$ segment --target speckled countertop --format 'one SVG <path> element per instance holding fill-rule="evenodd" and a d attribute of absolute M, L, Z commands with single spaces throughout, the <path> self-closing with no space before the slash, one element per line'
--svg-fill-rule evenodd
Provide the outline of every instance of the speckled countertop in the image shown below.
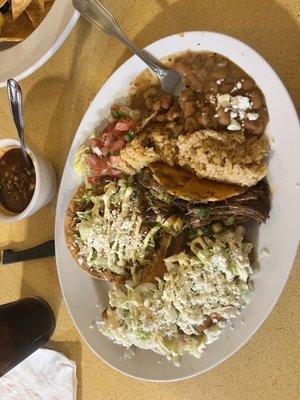
<path fill-rule="evenodd" d="M 15 265 L 8 268 L 0 267 L 0 304 L 14 300 L 21 296 L 37 294 L 48 300 L 57 314 L 57 328 L 50 347 L 63 352 L 77 362 L 79 383 L 78 400 L 125 399 L 169 400 L 173 399 L 238 400 L 298 400 L 300 396 L 300 289 L 300 256 L 299 252 L 285 289 L 272 313 L 260 329 L 240 351 L 213 370 L 198 377 L 178 383 L 160 384 L 137 381 L 121 375 L 96 358 L 83 341 L 73 326 L 60 292 L 54 260 L 50 259 Z M 300 107 L 300 78 L 299 74 L 300 58 L 300 3 L 296 0 L 135 0 L 105 0 L 105 4 L 118 19 L 124 29 L 140 46 L 144 46 L 162 37 L 173 33 L 194 30 L 219 31 L 239 38 L 260 52 L 281 76 L 299 111 Z M 48 157 L 60 176 L 75 132 L 89 104 L 103 83 L 118 66 L 131 55 L 115 40 L 100 33 L 81 20 L 66 42 L 50 61 L 33 75 L 22 82 L 24 92 L 28 142 Z M 28 220 L 14 225 L 0 224 L 0 247 L 10 246 L 19 249 L 38 244 L 53 237 L 55 204 L 53 202 Z M 15 132 L 10 119 L 5 90 L 0 89 L 0 137 L 15 137 Z"/>

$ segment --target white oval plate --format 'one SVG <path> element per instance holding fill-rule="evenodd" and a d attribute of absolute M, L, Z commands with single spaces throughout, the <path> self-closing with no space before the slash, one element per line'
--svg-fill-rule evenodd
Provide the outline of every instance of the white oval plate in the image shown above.
<path fill-rule="evenodd" d="M 6 82 L 8 78 L 15 78 L 17 81 L 23 79 L 30 75 L 43 65 L 59 48 L 63 43 L 73 28 L 79 17 L 79 13 L 73 9 L 72 0 L 56 0 L 46 17 L 34 32 L 27 38 L 23 41 L 15 45 L 4 43 L 0 43 L 0 87 L 6 86 Z"/>
<path fill-rule="evenodd" d="M 146 67 L 135 55 L 123 64 L 107 81 L 100 90 L 85 115 L 74 139 L 66 164 L 59 192 L 56 217 L 56 254 L 59 277 L 64 297 L 75 325 L 89 346 L 100 358 L 119 371 L 136 378 L 159 381 L 179 380 L 197 375 L 217 365 L 234 353 L 253 335 L 272 310 L 287 280 L 297 248 L 300 229 L 299 197 L 300 169 L 299 157 L 300 151 L 300 133 L 298 119 L 292 102 L 282 82 L 273 70 L 259 54 L 238 40 L 221 34 L 209 32 L 191 32 L 172 36 L 159 40 L 146 48 L 159 59 L 171 53 L 189 49 L 201 51 L 208 50 L 220 53 L 229 58 L 252 76 L 265 94 L 270 116 L 267 132 L 274 140 L 270 165 L 269 178 L 273 193 L 271 217 L 266 226 L 261 226 L 255 240 L 258 254 L 264 247 L 270 249 L 270 256 L 261 260 L 261 271 L 255 280 L 255 287 L 251 302 L 243 311 L 242 315 L 234 321 L 235 330 L 226 329 L 218 341 L 209 346 L 200 359 L 187 356 L 183 358 L 181 366 L 177 367 L 152 352 L 137 350 L 135 356 L 129 360 L 124 359 L 124 348 L 114 344 L 90 326 L 97 315 L 100 321 L 102 309 L 107 305 L 107 284 L 91 278 L 77 267 L 69 254 L 64 237 L 64 216 L 69 201 L 79 180 L 72 168 L 72 161 L 75 153 L 82 143 L 91 133 L 109 114 L 110 105 L 127 94 L 129 83 Z"/>

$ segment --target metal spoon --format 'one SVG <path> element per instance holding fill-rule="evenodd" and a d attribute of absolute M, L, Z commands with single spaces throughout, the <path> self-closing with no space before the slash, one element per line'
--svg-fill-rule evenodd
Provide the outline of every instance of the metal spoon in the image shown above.
<path fill-rule="evenodd" d="M 10 107 L 11 113 L 15 124 L 19 139 L 23 155 L 27 163 L 29 163 L 29 159 L 25 144 L 24 135 L 24 126 L 23 109 L 22 92 L 20 87 L 18 83 L 13 79 L 9 79 L 7 82 L 7 89 Z"/>
<path fill-rule="evenodd" d="M 98 0 L 73 0 L 73 6 L 89 21 L 100 30 L 118 39 L 129 48 L 144 62 L 149 66 L 158 77 L 161 83 L 162 88 L 165 92 L 170 93 L 174 92 L 176 88 L 181 82 L 181 78 L 177 71 L 163 67 L 155 57 L 140 49 L 126 36 L 119 26 L 115 19 Z"/>

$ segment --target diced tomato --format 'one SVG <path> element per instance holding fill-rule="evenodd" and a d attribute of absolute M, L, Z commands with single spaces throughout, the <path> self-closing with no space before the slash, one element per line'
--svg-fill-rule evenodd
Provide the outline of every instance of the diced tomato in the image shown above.
<path fill-rule="evenodd" d="M 99 177 L 88 177 L 87 180 L 88 183 L 93 184 L 97 184 L 99 181 Z"/>
<path fill-rule="evenodd" d="M 109 123 L 107 127 L 105 129 L 102 134 L 103 136 L 106 133 L 110 133 L 115 130 L 115 122 L 110 122 L 112 123 Z"/>
<path fill-rule="evenodd" d="M 115 139 L 113 135 L 105 133 L 102 137 L 101 140 L 101 147 L 100 147 L 102 151 L 103 155 L 107 155 L 109 152 L 111 144 L 113 143 Z"/>
<path fill-rule="evenodd" d="M 137 127 L 136 122 L 131 118 L 127 116 L 128 117 L 123 118 L 122 121 L 122 122 L 126 122 L 129 126 L 129 129 L 135 131 L 136 131 Z"/>
<path fill-rule="evenodd" d="M 101 149 L 102 153 L 103 156 L 107 156 L 109 153 L 110 152 L 110 148 L 108 146 L 106 147 Z"/>
<path fill-rule="evenodd" d="M 122 172 L 119 170 L 115 168 L 113 168 L 111 167 L 108 171 L 107 176 L 114 177 L 118 177 L 120 176 Z"/>
<path fill-rule="evenodd" d="M 87 162 L 91 167 L 97 165 L 98 163 L 98 161 L 99 157 L 97 155 L 93 154 L 89 154 L 86 156 L 86 160 Z"/>
<path fill-rule="evenodd" d="M 116 164 L 120 162 L 121 161 L 121 157 L 119 156 L 110 156 L 110 161 L 112 164 Z"/>
<path fill-rule="evenodd" d="M 101 152 L 101 153 L 97 151 L 92 154 L 87 155 L 87 162 L 90 167 L 92 176 L 88 178 L 88 182 L 95 185 L 102 177 L 109 177 L 113 178 L 118 177 L 123 173 L 112 165 L 115 165 L 122 160 L 119 155 L 113 155 L 109 156 L 109 154 L 118 154 L 125 146 L 128 142 L 123 138 L 127 134 L 132 134 L 137 131 L 137 124 L 129 116 L 125 116 L 121 114 L 117 121 L 111 122 L 99 136 L 90 140 L 90 144 L 92 148 L 98 148 Z M 120 105 L 115 104 L 110 108 L 113 110 L 120 110 Z"/>
<path fill-rule="evenodd" d="M 118 138 L 117 140 L 110 144 L 110 150 L 114 152 L 121 151 L 119 150 L 123 149 L 127 142 L 122 138 Z"/>
<path fill-rule="evenodd" d="M 88 155 L 87 161 L 91 168 L 92 172 L 96 174 L 97 175 L 108 168 L 108 159 L 101 157 L 96 156 L 98 155 L 91 154 L 93 155 Z"/>
<path fill-rule="evenodd" d="M 100 177 L 110 176 L 111 177 L 116 177 L 120 175 L 122 171 L 116 170 L 118 169 L 112 167 L 111 163 L 112 161 L 112 157 L 108 158 L 100 157 L 95 156 L 97 155 L 88 155 L 87 160 L 87 161 L 91 168 L 92 172 L 95 176 L 91 177 L 89 178 L 91 178 L 89 182 L 91 183 L 95 183 Z"/>
<path fill-rule="evenodd" d="M 99 140 L 103 142 L 106 138 L 111 137 L 115 134 L 115 123 L 110 123 L 106 128 L 99 136 Z"/>
<path fill-rule="evenodd" d="M 101 148 L 101 140 L 97 138 L 93 138 L 91 139 L 90 140 L 90 144 L 93 146 Z"/>
<path fill-rule="evenodd" d="M 127 121 L 117 122 L 115 126 L 115 130 L 118 131 L 125 132 L 129 130 L 130 126 L 128 122 Z"/>

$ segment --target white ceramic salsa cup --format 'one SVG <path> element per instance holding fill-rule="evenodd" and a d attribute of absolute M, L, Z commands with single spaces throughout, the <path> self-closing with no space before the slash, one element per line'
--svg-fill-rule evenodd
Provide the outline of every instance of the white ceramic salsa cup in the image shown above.
<path fill-rule="evenodd" d="M 32 198 L 28 206 L 23 212 L 16 214 L 8 212 L 0 205 L 0 221 L 8 223 L 20 221 L 25 219 L 37 212 L 40 209 L 50 202 L 54 195 L 56 190 L 57 179 L 53 168 L 49 162 L 38 152 L 26 146 L 29 155 L 33 162 L 36 178 L 35 190 Z M 0 139 L 0 158 L 8 149 L 13 148 L 20 147 L 19 141 L 15 139 L 8 138 L 4 139 Z"/>

